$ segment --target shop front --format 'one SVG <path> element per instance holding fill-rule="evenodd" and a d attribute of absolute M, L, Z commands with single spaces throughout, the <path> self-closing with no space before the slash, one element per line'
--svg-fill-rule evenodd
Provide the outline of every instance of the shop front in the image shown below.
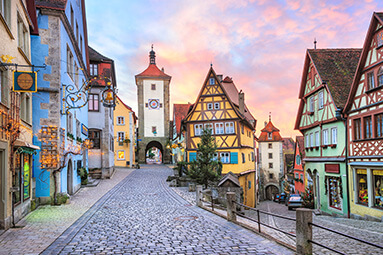
<path fill-rule="evenodd" d="M 383 216 L 383 165 L 378 162 L 368 162 L 368 165 L 364 165 L 360 164 L 357 166 L 355 162 L 350 164 L 351 173 L 352 173 L 351 179 L 352 187 L 350 191 L 352 200 L 351 213 L 355 215 L 366 217 L 370 216 L 381 220 Z"/>

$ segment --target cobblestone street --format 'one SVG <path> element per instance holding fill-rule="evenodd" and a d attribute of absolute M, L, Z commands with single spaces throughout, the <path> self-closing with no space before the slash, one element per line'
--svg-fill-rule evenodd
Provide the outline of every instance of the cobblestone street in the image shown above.
<path fill-rule="evenodd" d="M 57 207 L 42 207 L 28 215 L 23 221 L 26 226 L 20 229 L 11 229 L 0 236 L 1 254 L 66 254 L 294 254 L 292 251 L 224 219 L 192 205 L 180 197 L 169 187 L 165 180 L 172 172 L 168 167 L 161 165 L 144 165 L 140 170 L 136 170 L 119 183 L 94 204 L 89 210 L 80 208 L 76 202 L 77 207 L 69 209 L 68 205 Z M 81 201 L 86 201 L 87 197 L 95 196 L 97 187 L 88 194 L 83 194 Z M 72 214 L 83 214 L 76 222 Z M 41 234 L 36 230 L 42 227 Z M 76 195 L 71 201 L 76 200 Z M 67 222 L 65 225 L 59 222 Z"/>

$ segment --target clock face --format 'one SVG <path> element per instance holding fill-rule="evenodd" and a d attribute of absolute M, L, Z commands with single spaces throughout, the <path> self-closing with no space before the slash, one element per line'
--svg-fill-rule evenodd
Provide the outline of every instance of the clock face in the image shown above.
<path fill-rule="evenodd" d="M 31 75 L 26 73 L 22 73 L 24 74 L 20 74 L 17 78 L 17 82 L 20 88 L 24 90 L 26 90 L 30 89 L 33 85 L 33 79 Z"/>
<path fill-rule="evenodd" d="M 150 109 L 158 109 L 160 105 L 159 100 L 160 99 L 149 99 L 149 100 L 148 104 Z"/>

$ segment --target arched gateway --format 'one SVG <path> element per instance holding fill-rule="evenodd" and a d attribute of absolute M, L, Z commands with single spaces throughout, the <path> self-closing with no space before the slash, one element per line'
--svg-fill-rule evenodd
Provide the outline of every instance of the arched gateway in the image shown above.
<path fill-rule="evenodd" d="M 147 155 L 148 151 L 152 148 L 157 148 L 161 155 L 161 161 L 164 163 L 170 163 L 170 152 L 164 149 L 169 138 L 170 115 L 169 108 L 170 110 L 169 103 L 170 99 L 169 94 L 169 87 L 171 76 L 165 74 L 163 67 L 161 70 L 156 66 L 155 53 L 152 45 L 152 49 L 149 54 L 150 63 L 147 69 L 141 73 L 135 76 L 137 88 L 138 104 L 138 118 L 139 122 L 138 137 L 138 159 L 139 163 L 146 163 Z"/>

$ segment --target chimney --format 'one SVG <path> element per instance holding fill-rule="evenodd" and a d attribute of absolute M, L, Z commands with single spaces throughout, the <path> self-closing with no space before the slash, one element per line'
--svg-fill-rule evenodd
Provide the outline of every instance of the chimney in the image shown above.
<path fill-rule="evenodd" d="M 223 75 L 221 74 L 220 74 L 218 75 L 217 76 L 218 80 L 220 83 L 223 79 Z"/>
<path fill-rule="evenodd" d="M 243 90 L 241 90 L 238 95 L 239 109 L 240 112 L 243 116 L 244 114 L 244 93 L 241 91 Z"/>

